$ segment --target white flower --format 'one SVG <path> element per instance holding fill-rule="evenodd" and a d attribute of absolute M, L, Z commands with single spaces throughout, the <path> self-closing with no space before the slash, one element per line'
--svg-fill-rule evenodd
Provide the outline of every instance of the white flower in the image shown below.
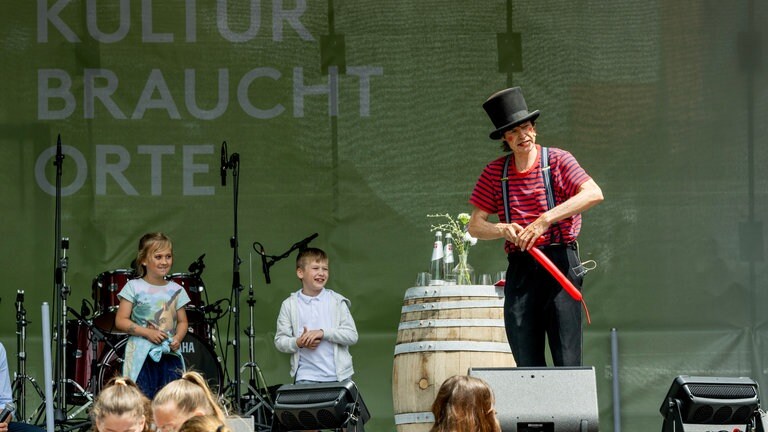
<path fill-rule="evenodd" d="M 471 236 L 469 232 L 465 232 L 463 236 L 463 240 L 467 242 L 472 246 L 476 245 L 478 239 L 472 236 Z"/>

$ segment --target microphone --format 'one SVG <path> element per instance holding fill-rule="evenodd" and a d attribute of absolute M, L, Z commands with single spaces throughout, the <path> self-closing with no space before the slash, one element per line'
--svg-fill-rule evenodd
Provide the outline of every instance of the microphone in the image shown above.
<path fill-rule="evenodd" d="M 15 412 L 16 408 L 15 404 L 13 402 L 10 402 L 6 403 L 3 409 L 0 413 L 0 423 L 4 423 L 8 421 L 11 414 Z"/>
<path fill-rule="evenodd" d="M 89 308 L 85 299 L 83 299 L 81 305 L 80 314 L 84 317 L 90 316 L 91 312 Z"/>
<path fill-rule="evenodd" d="M 220 167 L 221 183 L 222 186 L 226 186 L 226 172 L 227 168 L 226 147 L 226 141 L 224 141 L 221 146 L 221 163 Z"/>
<path fill-rule="evenodd" d="M 210 313 L 212 312 L 217 314 L 221 314 L 222 312 L 220 305 L 224 300 L 225 299 L 221 299 L 213 303 L 214 304 L 206 305 L 202 306 L 201 309 L 204 313 Z"/>
<path fill-rule="evenodd" d="M 315 233 L 310 236 L 294 244 L 291 248 L 291 250 L 299 249 L 300 251 L 306 249 L 311 241 L 317 237 L 318 237 L 318 233 Z"/>
<path fill-rule="evenodd" d="M 190 273 L 197 274 L 202 274 L 203 270 L 205 267 L 203 260 L 206 254 L 202 254 L 199 258 L 189 265 L 188 270 Z"/>
<path fill-rule="evenodd" d="M 61 136 L 59 133 L 57 137 L 56 155 L 54 161 L 54 165 L 58 167 L 60 167 L 64 157 L 62 149 Z"/>
<path fill-rule="evenodd" d="M 269 284 L 271 283 L 271 279 L 269 273 L 269 267 L 263 246 L 260 248 L 260 252 L 262 264 L 262 270 L 265 276 L 266 283 Z"/>

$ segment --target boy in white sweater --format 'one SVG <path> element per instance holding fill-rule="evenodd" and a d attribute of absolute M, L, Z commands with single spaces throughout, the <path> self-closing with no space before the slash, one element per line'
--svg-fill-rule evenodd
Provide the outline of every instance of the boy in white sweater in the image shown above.
<path fill-rule="evenodd" d="M 292 294 L 282 303 L 277 322 L 275 345 L 279 351 L 291 354 L 291 375 L 298 384 L 349 380 L 353 374 L 352 357 L 349 352 L 349 346 L 357 343 L 358 335 L 355 324 L 350 312 L 350 301 L 343 296 L 325 287 L 329 277 L 328 256 L 319 248 L 307 248 L 299 252 L 296 262 L 296 273 L 302 284 L 302 288 Z"/>

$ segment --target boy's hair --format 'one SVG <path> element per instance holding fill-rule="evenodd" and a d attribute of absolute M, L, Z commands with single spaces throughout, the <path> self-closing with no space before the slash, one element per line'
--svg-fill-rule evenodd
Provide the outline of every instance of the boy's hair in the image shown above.
<path fill-rule="evenodd" d="M 225 423 L 225 413 L 217 401 L 215 396 L 210 389 L 204 377 L 199 373 L 195 371 L 190 371 L 183 374 L 181 378 L 172 381 L 166 385 L 157 393 L 152 401 L 152 407 L 154 408 L 173 402 L 179 411 L 186 414 L 191 413 L 197 410 L 201 410 L 206 415 L 213 415 L 218 418 L 221 423 Z"/>
<path fill-rule="evenodd" d="M 136 263 L 136 277 L 143 277 L 146 273 L 146 269 L 142 263 L 153 253 L 158 250 L 169 248 L 172 252 L 172 243 L 170 238 L 161 232 L 157 232 L 153 233 L 148 233 L 142 236 L 139 242 Z"/>
<path fill-rule="evenodd" d="M 150 401 L 141 391 L 134 381 L 126 377 L 116 377 L 111 379 L 97 397 L 89 413 L 91 419 L 93 424 L 93 431 L 97 430 L 97 422 L 101 422 L 106 416 L 111 415 L 121 416 L 127 414 L 129 414 L 138 419 L 144 416 L 145 422 L 144 431 L 148 431 L 152 422 L 150 406 Z"/>
<path fill-rule="evenodd" d="M 318 261 L 328 261 L 328 257 L 324 251 L 318 248 L 305 248 L 298 253 L 296 260 L 296 269 L 302 268 L 307 265 L 313 262 Z"/>
<path fill-rule="evenodd" d="M 495 413 L 493 393 L 487 383 L 479 378 L 470 376 L 457 375 L 449 378 L 442 384 L 432 406 L 432 411 L 435 419 L 434 424 L 430 432 L 502 432 Z"/>

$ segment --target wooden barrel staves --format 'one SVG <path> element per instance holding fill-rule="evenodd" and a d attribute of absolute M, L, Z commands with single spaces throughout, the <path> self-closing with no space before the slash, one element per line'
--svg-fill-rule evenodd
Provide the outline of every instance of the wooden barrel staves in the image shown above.
<path fill-rule="evenodd" d="M 431 411 L 431 406 L 443 381 L 453 375 L 466 375 L 470 367 L 511 367 L 515 365 L 505 334 L 503 312 L 503 287 L 471 285 L 447 285 L 443 286 L 415 287 L 407 290 L 404 298 L 394 355 L 393 372 L 393 397 L 395 420 L 398 432 L 428 432 L 434 421 Z"/>

